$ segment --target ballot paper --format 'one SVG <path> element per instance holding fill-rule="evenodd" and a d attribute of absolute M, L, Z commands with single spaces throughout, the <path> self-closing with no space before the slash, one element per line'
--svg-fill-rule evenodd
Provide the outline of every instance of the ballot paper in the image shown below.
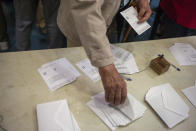
<path fill-rule="evenodd" d="M 169 128 L 173 128 L 175 126 L 179 123 L 188 118 L 189 114 L 188 115 L 189 109 L 189 108 L 182 99 L 171 86 L 168 82 L 167 84 L 160 85 L 152 88 L 148 91 L 145 97 L 145 99 L 147 102 L 155 111 L 161 118 L 166 124 Z"/>
<path fill-rule="evenodd" d="M 151 26 L 146 22 L 145 22 L 138 24 L 138 20 L 139 21 L 137 17 L 138 17 L 138 13 L 136 9 L 132 6 L 123 11 L 119 13 L 121 13 L 121 14 L 125 19 L 131 26 L 136 32 L 139 36 L 140 35 L 150 28 Z"/>
<path fill-rule="evenodd" d="M 182 43 L 175 43 L 174 45 L 169 48 L 172 54 L 181 66 L 182 65 L 196 65 L 196 49 L 193 48 L 190 44 Z"/>
<path fill-rule="evenodd" d="M 124 49 L 121 48 L 114 45 L 111 45 L 111 50 L 114 58 L 114 62 L 115 66 L 117 69 L 119 73 L 126 74 L 132 74 L 138 72 L 139 72 L 138 68 L 133 55 L 131 55 L 133 54 L 129 52 Z"/>
<path fill-rule="evenodd" d="M 195 107 L 196 109 L 196 82 L 195 80 L 195 85 L 191 87 L 184 89 L 182 91 L 184 94 Z"/>
<path fill-rule="evenodd" d="M 64 99 L 65 100 L 61 100 L 37 105 L 37 113 L 38 127 L 38 131 L 80 131 L 80 129 L 72 113 L 69 108 L 66 100 Z"/>
<path fill-rule="evenodd" d="M 138 101 L 130 94 L 127 95 L 127 98 L 124 104 L 117 106 L 113 106 L 105 102 L 104 92 L 102 92 L 92 97 L 92 100 L 87 103 L 87 106 L 103 121 L 111 130 L 115 130 L 117 127 L 126 126 L 130 123 L 143 116 L 144 113 L 146 109 L 146 107 L 144 106 Z"/>
<path fill-rule="evenodd" d="M 76 62 L 77 67 L 81 70 L 94 82 L 98 81 L 99 79 L 100 81 L 100 76 L 98 72 L 98 69 L 95 67 L 91 65 L 93 64 L 91 64 L 89 59 L 87 58 L 83 60 L 77 63 Z"/>
<path fill-rule="evenodd" d="M 139 71 L 133 55 L 129 52 L 123 49 L 113 45 L 111 45 L 111 49 L 114 59 L 114 64 L 117 69 L 119 73 L 124 74 L 131 74 L 135 73 Z M 77 67 L 81 70 L 94 82 L 95 82 L 101 79 L 97 68 L 91 65 L 90 60 L 87 58 L 83 60 L 76 63 Z"/>
<path fill-rule="evenodd" d="M 66 58 L 62 58 L 45 64 L 40 68 L 39 67 L 38 71 L 48 86 L 51 91 L 54 91 L 59 88 L 74 81 L 75 80 L 80 76 L 80 74 L 72 65 Z"/>

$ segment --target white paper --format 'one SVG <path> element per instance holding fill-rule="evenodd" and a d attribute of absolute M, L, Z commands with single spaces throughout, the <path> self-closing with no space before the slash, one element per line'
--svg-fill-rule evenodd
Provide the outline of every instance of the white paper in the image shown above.
<path fill-rule="evenodd" d="M 144 106 L 138 101 L 130 94 L 127 95 L 127 99 L 125 103 L 121 105 L 117 106 L 112 106 L 110 105 L 106 102 L 105 101 L 104 93 L 102 92 L 92 97 L 92 100 L 87 103 L 87 106 L 103 121 L 111 130 L 115 130 L 117 127 L 126 126 L 130 123 L 143 116 L 144 113 L 146 109 L 146 107 Z"/>
<path fill-rule="evenodd" d="M 187 118 L 188 118 L 189 107 L 186 105 L 182 99 L 171 86 L 169 83 L 165 84 L 151 88 L 150 89 L 147 93 L 145 97 L 145 99 L 148 103 L 156 112 L 166 124 L 169 128 L 171 128 L 173 127 Z"/>
<path fill-rule="evenodd" d="M 72 113 L 69 108 L 66 100 L 61 100 L 59 101 L 51 102 L 42 104 L 38 104 L 37 107 L 37 113 L 38 127 L 38 131 L 80 131 L 80 129 Z"/>
<path fill-rule="evenodd" d="M 46 64 L 42 65 L 42 67 L 38 69 L 38 71 L 48 86 L 51 91 L 54 91 L 59 88 L 74 81 L 75 80 L 80 76 L 80 74 L 72 65 L 66 58 L 63 58 L 50 62 Z"/>
<path fill-rule="evenodd" d="M 133 54 L 119 47 L 112 45 L 111 46 L 111 50 L 114 57 L 114 62 L 115 66 L 117 69 L 119 73 L 126 74 L 131 74 L 135 73 L 139 71 L 133 55 L 131 55 Z"/>
<path fill-rule="evenodd" d="M 150 28 L 151 26 L 146 22 L 145 22 L 138 24 L 138 20 L 139 21 L 137 17 L 138 15 L 138 13 L 136 9 L 132 6 L 123 11 L 119 13 L 121 13 L 121 14 L 125 19 L 131 26 L 136 32 L 139 36 L 140 35 Z"/>
<path fill-rule="evenodd" d="M 196 85 L 193 86 L 182 90 L 182 91 L 184 94 L 195 107 L 196 109 Z"/>
<path fill-rule="evenodd" d="M 196 51 L 190 44 L 182 43 L 175 43 L 174 45 L 169 48 L 172 54 L 181 66 L 182 65 L 196 65 Z"/>
<path fill-rule="evenodd" d="M 124 74 L 131 74 L 135 73 L 139 71 L 133 55 L 129 52 L 123 49 L 113 45 L 111 45 L 111 50 L 114 57 L 114 64 L 119 73 Z M 83 60 L 76 63 L 77 67 L 81 70 L 94 82 L 95 82 L 101 79 L 97 68 L 91 65 L 90 60 L 87 58 Z"/>
<path fill-rule="evenodd" d="M 100 76 L 98 72 L 98 69 L 96 67 L 92 66 L 92 63 L 91 65 L 89 58 L 88 60 L 87 58 L 83 60 L 77 63 L 76 62 L 77 67 L 81 70 L 94 82 L 98 81 L 99 79 L 100 81 Z"/>

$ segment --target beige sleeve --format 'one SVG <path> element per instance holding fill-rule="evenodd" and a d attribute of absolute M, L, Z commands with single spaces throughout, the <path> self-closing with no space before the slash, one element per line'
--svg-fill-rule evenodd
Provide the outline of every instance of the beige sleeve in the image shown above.
<path fill-rule="evenodd" d="M 80 39 L 81 43 L 85 49 L 86 52 L 92 64 L 93 65 L 97 67 L 102 67 L 113 63 L 113 59 L 108 38 L 107 39 L 106 32 L 107 30 L 106 23 L 101 11 L 101 4 L 102 6 L 104 0 L 73 0 L 72 3 L 72 7 L 73 7 L 71 12 L 74 22 L 76 29 Z"/>

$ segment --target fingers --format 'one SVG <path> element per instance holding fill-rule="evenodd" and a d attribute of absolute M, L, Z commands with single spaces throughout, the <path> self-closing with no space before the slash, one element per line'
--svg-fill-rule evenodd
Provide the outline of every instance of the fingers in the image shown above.
<path fill-rule="evenodd" d="M 106 90 L 105 93 L 105 98 L 106 102 L 109 102 L 109 91 Z"/>
<path fill-rule="evenodd" d="M 146 20 L 151 16 L 152 12 L 153 11 L 149 8 L 146 12 L 145 16 L 144 16 Z"/>
<path fill-rule="evenodd" d="M 115 94 L 115 98 L 114 105 L 118 105 L 121 104 L 121 88 L 119 86 L 116 90 Z"/>
<path fill-rule="evenodd" d="M 146 10 L 143 8 L 142 7 L 139 11 L 138 18 L 139 20 L 143 19 L 143 17 L 145 14 Z"/>
<path fill-rule="evenodd" d="M 147 20 L 150 16 L 152 12 L 148 1 L 146 0 L 138 0 L 137 4 L 137 8 L 139 12 L 138 15 L 138 19 L 139 19 L 138 23 L 141 23 Z"/>
<path fill-rule="evenodd" d="M 139 19 L 138 23 L 141 23 L 147 20 L 150 16 L 152 12 L 150 8 L 147 10 L 141 9 L 139 13 L 138 18 Z"/>
<path fill-rule="evenodd" d="M 127 91 L 126 84 L 124 81 L 125 80 L 120 80 L 122 81 L 117 84 L 114 84 L 113 86 L 109 88 L 111 90 L 105 90 L 105 100 L 110 103 L 110 104 L 115 105 L 123 104 L 125 101 L 127 95 Z"/>
<path fill-rule="evenodd" d="M 114 65 L 115 64 L 112 64 L 104 67 L 100 67 L 99 69 L 99 73 L 101 77 L 102 83 L 104 87 L 105 93 L 105 100 L 109 103 L 113 105 L 117 105 L 121 104 L 125 101 L 126 97 L 126 89 L 123 88 L 126 88 L 126 84 L 124 80 L 121 77 Z M 123 90 L 123 94 L 122 92 Z"/>
<path fill-rule="evenodd" d="M 123 104 L 125 102 L 127 95 L 127 88 L 125 87 L 126 88 L 122 88 L 121 93 L 121 103 L 119 104 Z"/>
<path fill-rule="evenodd" d="M 109 94 L 109 103 L 110 103 L 114 105 L 115 103 L 115 94 L 113 90 L 111 90 Z"/>

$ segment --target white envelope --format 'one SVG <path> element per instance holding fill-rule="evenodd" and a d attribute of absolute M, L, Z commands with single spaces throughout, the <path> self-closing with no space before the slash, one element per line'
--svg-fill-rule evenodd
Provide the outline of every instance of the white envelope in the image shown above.
<path fill-rule="evenodd" d="M 186 105 L 182 99 L 171 86 L 169 83 L 165 84 L 151 88 L 147 93 L 145 97 L 145 99 L 148 103 L 156 112 L 166 124 L 169 128 L 171 128 L 173 127 L 187 118 L 188 118 L 189 107 Z"/>
<path fill-rule="evenodd" d="M 80 129 L 73 115 L 69 109 L 68 105 L 66 100 L 62 100 L 58 101 L 41 104 L 38 104 L 37 107 L 37 113 L 38 127 L 38 131 L 80 131 Z"/>
<path fill-rule="evenodd" d="M 195 86 L 190 87 L 182 90 L 182 91 L 184 94 L 195 107 L 196 109 L 196 83 L 195 81 Z"/>

